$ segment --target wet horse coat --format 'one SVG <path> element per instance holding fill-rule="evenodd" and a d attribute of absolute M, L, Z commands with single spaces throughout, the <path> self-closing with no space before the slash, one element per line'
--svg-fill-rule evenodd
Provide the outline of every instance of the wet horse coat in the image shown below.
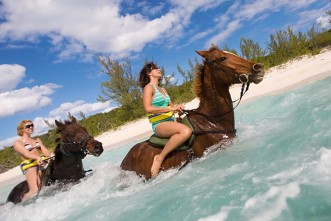
<path fill-rule="evenodd" d="M 233 105 L 229 89 L 230 85 L 244 83 L 248 84 L 252 82 L 257 84 L 263 80 L 264 72 L 262 64 L 244 59 L 234 54 L 213 47 L 206 51 L 197 51 L 198 54 L 204 58 L 203 64 L 198 67 L 193 84 L 193 90 L 195 94 L 200 100 L 199 107 L 195 110 L 189 112 L 188 117 L 190 121 L 195 129 L 196 137 L 191 150 L 178 152 L 174 151 L 169 154 L 161 165 L 161 170 L 165 170 L 176 167 L 180 167 L 184 163 L 190 161 L 191 157 L 201 157 L 206 149 L 216 144 L 218 148 L 222 148 L 229 141 L 235 137 L 235 127 Z M 153 162 L 154 156 L 160 154 L 161 150 L 150 145 L 147 140 L 133 146 L 121 163 L 121 168 L 124 170 L 133 171 L 147 179 L 151 178 L 151 167 Z"/>

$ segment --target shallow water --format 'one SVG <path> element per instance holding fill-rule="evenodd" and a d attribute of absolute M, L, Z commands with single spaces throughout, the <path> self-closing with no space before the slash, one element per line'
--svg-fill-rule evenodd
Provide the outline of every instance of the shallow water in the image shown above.
<path fill-rule="evenodd" d="M 128 220 L 218 220 L 287 220 L 331 220 L 331 97 L 330 92 L 331 76 L 309 85 L 277 95 L 264 97 L 241 105 L 236 109 L 236 123 L 238 135 L 232 146 L 224 150 L 206 154 L 203 158 L 193 162 L 180 171 L 174 170 L 163 172 L 154 180 L 146 182 L 131 173 L 124 175 L 119 168 L 119 164 L 133 143 L 120 148 L 104 152 L 99 158 L 89 157 L 84 161 L 85 169 L 93 168 L 94 174 L 66 191 L 57 191 L 50 187 L 43 190 L 40 197 L 30 204 L 13 206 L 9 204 L 0 207 L 1 220 Z M 0 199 L 4 201 L 13 184 L 0 188 Z"/>

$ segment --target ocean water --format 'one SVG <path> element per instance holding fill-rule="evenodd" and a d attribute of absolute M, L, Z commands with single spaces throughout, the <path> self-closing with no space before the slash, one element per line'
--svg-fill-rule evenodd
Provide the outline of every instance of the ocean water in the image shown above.
<path fill-rule="evenodd" d="M 330 92 L 331 76 L 299 88 L 276 95 L 263 97 L 240 105 L 236 110 L 236 125 L 238 132 L 233 144 L 228 149 L 208 153 L 203 157 L 193 162 L 180 171 L 174 169 L 162 173 L 155 179 L 147 182 L 129 172 L 122 173 L 118 165 L 135 142 L 117 149 L 106 151 L 99 158 L 89 157 L 84 161 L 85 168 L 94 170 L 93 174 L 78 184 L 60 191 L 52 187 L 45 188 L 34 203 L 14 206 L 10 204 L 0 206 L 0 220 L 71 220 L 144 220 L 189 220 L 212 221 L 233 220 L 237 221 L 256 220 L 274 220 L 278 221 L 299 220 L 331 220 L 331 96 Z M 14 183 L 0 188 L 0 198 L 3 203 Z"/>

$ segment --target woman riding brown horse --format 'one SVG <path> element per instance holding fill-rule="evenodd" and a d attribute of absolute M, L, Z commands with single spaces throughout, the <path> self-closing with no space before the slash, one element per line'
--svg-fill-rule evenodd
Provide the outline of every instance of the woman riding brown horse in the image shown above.
<path fill-rule="evenodd" d="M 76 182 L 85 176 L 82 160 L 88 154 L 96 156 L 100 156 L 103 151 L 102 143 L 91 137 L 85 128 L 78 125 L 76 120 L 73 116 L 70 121 L 66 121 L 63 123 L 56 121 L 55 122 L 57 126 L 57 132 L 61 134 L 61 136 L 58 140 L 59 142 L 54 152 L 55 158 L 51 162 L 44 174 L 42 185 L 47 185 L 56 181 L 60 183 Z M 29 192 L 29 188 L 27 181 L 23 181 L 14 187 L 8 196 L 7 201 L 16 204 L 21 202 L 25 193 Z"/>
<path fill-rule="evenodd" d="M 241 83 L 248 86 L 252 82 L 256 84 L 260 83 L 263 79 L 264 73 L 263 65 L 249 60 L 244 59 L 232 53 L 220 50 L 216 47 L 212 47 L 206 51 L 195 51 L 204 59 L 203 64 L 199 66 L 193 84 L 193 90 L 195 94 L 200 100 L 199 107 L 193 111 L 189 111 L 187 116 L 194 129 L 195 138 L 191 150 L 179 151 L 174 151 L 167 155 L 166 159 L 162 162 L 161 170 L 166 170 L 171 168 L 180 167 L 184 163 L 190 161 L 192 157 L 201 157 L 207 148 L 217 144 L 217 148 L 223 148 L 227 142 L 234 138 L 236 133 L 234 119 L 233 104 L 229 90 L 229 87 L 233 84 L 237 84 Z M 151 178 L 151 173 L 150 169 L 153 162 L 154 156 L 160 154 L 161 150 L 150 145 L 148 141 L 144 141 L 133 146 L 120 165 L 123 170 L 135 171 L 138 175 L 143 176 L 147 179 Z"/>

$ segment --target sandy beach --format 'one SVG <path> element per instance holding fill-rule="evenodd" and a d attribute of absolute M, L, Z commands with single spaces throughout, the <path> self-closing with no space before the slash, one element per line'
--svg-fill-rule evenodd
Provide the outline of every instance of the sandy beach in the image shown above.
<path fill-rule="evenodd" d="M 251 84 L 250 89 L 245 95 L 242 100 L 244 102 L 259 97 L 274 94 L 301 86 L 329 76 L 331 76 L 331 50 L 323 50 L 320 54 L 313 56 L 304 56 L 298 59 L 293 60 L 283 65 L 271 68 L 267 71 L 263 81 L 259 85 Z M 127 124 L 114 131 L 108 131 L 95 138 L 103 143 L 105 150 L 119 147 L 139 139 L 150 136 L 152 133 L 151 127 L 146 117 L 145 118 Z M 18 166 L 6 172 L 1 174 L 0 175 L 0 185 L 7 183 L 14 179 L 22 179 L 24 178 Z M 230 91 L 233 99 L 238 99 L 242 85 L 237 85 L 230 88 Z M 185 105 L 185 109 L 192 109 L 197 107 L 199 103 L 199 99 L 195 99 Z"/>

